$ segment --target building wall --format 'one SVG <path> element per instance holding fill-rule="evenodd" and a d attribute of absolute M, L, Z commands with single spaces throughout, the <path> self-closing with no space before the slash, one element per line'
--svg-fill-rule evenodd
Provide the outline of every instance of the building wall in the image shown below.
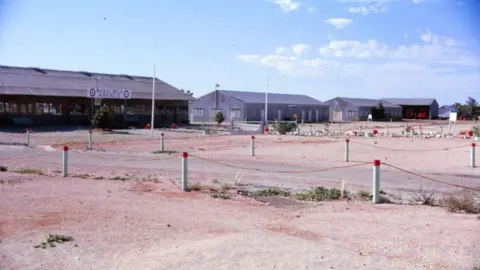
<path fill-rule="evenodd" d="M 239 120 L 243 121 L 245 117 L 244 106 L 243 102 L 225 95 L 224 95 L 219 92 L 215 91 L 213 92 L 201 97 L 195 101 L 191 101 L 189 105 L 189 113 L 191 122 L 214 122 L 216 113 L 220 110 L 224 115 L 226 121 L 232 121 L 230 120 L 239 121 Z"/>
<path fill-rule="evenodd" d="M 189 106 L 190 122 L 214 122 L 216 113 L 221 110 L 225 117 L 225 121 L 262 121 L 264 118 L 265 103 L 245 103 L 237 99 L 224 95 L 220 92 L 215 91 L 190 102 Z M 302 113 L 304 110 L 304 116 L 305 122 L 316 121 L 317 114 L 316 112 L 318 109 L 318 121 L 328 120 L 328 106 L 312 106 L 300 105 L 294 108 L 281 104 L 268 104 L 268 120 L 273 121 L 277 120 L 279 116 L 283 119 L 289 119 L 293 120 L 293 116 L 296 112 L 299 121 L 302 121 Z"/>
<path fill-rule="evenodd" d="M 329 120 L 333 122 L 338 121 L 357 121 L 360 113 L 360 108 L 351 104 L 350 103 L 338 98 L 333 99 L 326 102 L 329 105 L 330 109 L 330 116 Z"/>
<path fill-rule="evenodd" d="M 340 117 L 341 121 L 351 121 L 366 120 L 371 112 L 371 107 L 365 106 L 357 107 L 350 103 L 338 98 L 336 98 L 325 102 L 330 105 L 330 121 L 338 121 Z M 385 110 L 385 114 L 386 118 L 398 117 L 402 117 L 402 107 L 396 108 L 391 108 L 387 107 Z M 336 118 L 336 113 L 337 115 L 342 114 Z"/>
<path fill-rule="evenodd" d="M 303 105 L 291 106 L 284 104 L 268 104 L 268 121 L 283 120 L 288 120 L 295 121 L 293 120 L 308 122 L 313 122 L 324 121 L 329 119 L 329 107 L 320 105 Z M 259 103 L 257 104 L 245 104 L 245 121 L 263 121 L 265 116 L 264 110 L 266 105 L 263 103 Z M 296 119 L 293 117 L 296 115 Z"/>
<path fill-rule="evenodd" d="M 82 125 L 88 126 L 91 124 L 92 112 L 92 104 L 95 112 L 101 105 L 95 105 L 92 99 L 84 98 L 60 97 L 43 96 L 11 95 L 0 95 L 0 126 L 7 126 L 23 125 L 34 126 L 46 126 L 50 125 L 54 126 L 69 125 L 75 126 Z M 118 126 L 125 125 L 137 126 L 142 127 L 151 121 L 151 100 L 124 100 L 102 99 L 101 104 L 108 104 L 111 110 L 110 117 L 113 124 Z M 186 101 L 166 101 L 156 100 L 155 126 L 166 126 L 172 123 L 185 123 L 188 119 L 188 106 Z"/>

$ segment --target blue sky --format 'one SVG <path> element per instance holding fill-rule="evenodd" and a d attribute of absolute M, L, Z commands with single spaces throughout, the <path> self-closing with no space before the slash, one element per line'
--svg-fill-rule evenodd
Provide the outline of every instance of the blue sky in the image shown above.
<path fill-rule="evenodd" d="M 0 64 L 151 76 L 153 63 L 157 65 L 157 77 L 177 87 L 193 91 L 197 97 L 213 90 L 215 83 L 220 83 L 222 89 L 264 91 L 268 75 L 270 92 L 307 94 L 323 101 L 338 96 L 374 98 L 385 97 L 436 97 L 440 103 L 464 102 L 469 95 L 480 100 L 480 30 L 475 30 L 480 22 L 479 1 L 431 0 L 272 0 L 90 0 L 76 1 L 54 0 L 0 0 Z"/>

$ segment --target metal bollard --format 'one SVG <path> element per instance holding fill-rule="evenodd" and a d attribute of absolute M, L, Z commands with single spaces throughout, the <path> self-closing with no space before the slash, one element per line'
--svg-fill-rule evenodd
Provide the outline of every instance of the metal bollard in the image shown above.
<path fill-rule="evenodd" d="M 251 138 L 251 145 L 250 143 L 251 149 L 251 156 L 254 156 L 255 154 L 255 141 L 254 143 L 255 139 L 255 136 L 252 135 Z"/>
<path fill-rule="evenodd" d="M 347 138 L 345 141 L 345 162 L 349 162 L 349 144 L 350 140 Z"/>
<path fill-rule="evenodd" d="M 380 160 L 374 160 L 373 165 L 373 181 L 372 202 L 375 204 L 379 203 L 380 199 L 380 164 L 381 164 Z"/>
<path fill-rule="evenodd" d="M 92 150 L 92 132 L 93 131 L 89 130 L 88 145 L 88 150 Z"/>
<path fill-rule="evenodd" d="M 26 135 L 25 140 L 25 145 L 28 147 L 30 147 L 30 128 L 26 128 L 26 132 L 25 137 Z"/>
<path fill-rule="evenodd" d="M 476 167 L 475 160 L 475 151 L 476 145 L 477 144 L 473 143 L 471 145 L 471 167 L 474 168 Z"/>
<path fill-rule="evenodd" d="M 63 177 L 67 177 L 68 175 L 68 150 L 69 150 L 68 146 L 64 146 L 63 148 L 62 157 L 62 175 Z"/>
<path fill-rule="evenodd" d="M 161 152 L 162 152 L 166 151 L 164 149 L 164 133 L 159 134 L 161 135 Z"/>
<path fill-rule="evenodd" d="M 188 164 L 187 160 L 188 158 L 188 154 L 187 152 L 183 152 L 182 155 L 182 162 L 181 169 L 182 173 L 181 178 L 181 183 L 182 191 L 188 191 Z"/>

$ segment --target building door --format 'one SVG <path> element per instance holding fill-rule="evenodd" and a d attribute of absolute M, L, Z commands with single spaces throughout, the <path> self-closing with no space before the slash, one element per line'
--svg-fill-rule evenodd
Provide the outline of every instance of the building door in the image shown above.
<path fill-rule="evenodd" d="M 337 108 L 332 111 L 332 121 L 337 122 L 341 122 L 343 119 L 343 113 L 342 109 L 338 108 Z"/>

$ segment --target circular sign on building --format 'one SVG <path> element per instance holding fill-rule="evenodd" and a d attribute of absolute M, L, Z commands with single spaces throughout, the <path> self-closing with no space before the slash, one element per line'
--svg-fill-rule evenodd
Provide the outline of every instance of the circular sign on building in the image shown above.
<path fill-rule="evenodd" d="M 96 89 L 95 88 L 91 88 L 89 91 L 89 96 L 91 97 L 95 97 L 96 93 Z"/>
<path fill-rule="evenodd" d="M 130 97 L 130 92 L 127 88 L 126 91 L 125 89 L 123 94 L 125 99 L 131 98 Z"/>

